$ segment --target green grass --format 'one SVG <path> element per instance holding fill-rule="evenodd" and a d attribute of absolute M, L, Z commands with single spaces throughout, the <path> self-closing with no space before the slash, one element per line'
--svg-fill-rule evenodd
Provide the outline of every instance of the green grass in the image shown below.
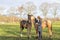
<path fill-rule="evenodd" d="M 19 24 L 10 24 L 9 22 L 7 26 L 7 22 L 6 24 L 0 24 L 0 40 L 21 40 L 21 39 L 24 40 L 28 40 L 27 37 L 26 31 L 27 33 L 26 29 L 24 29 L 23 34 L 24 36 L 20 39 L 20 31 Z M 43 40 L 56 40 L 60 40 L 60 25 L 56 25 L 56 24 L 60 24 L 60 22 L 56 22 L 58 23 L 53 23 L 53 32 L 52 39 L 49 38 L 48 35 L 48 30 L 47 32 L 48 29 L 47 28 L 43 30 Z M 35 40 L 36 39 L 35 36 L 36 36 L 34 26 L 31 31 L 31 34 L 32 36 L 30 40 Z"/>

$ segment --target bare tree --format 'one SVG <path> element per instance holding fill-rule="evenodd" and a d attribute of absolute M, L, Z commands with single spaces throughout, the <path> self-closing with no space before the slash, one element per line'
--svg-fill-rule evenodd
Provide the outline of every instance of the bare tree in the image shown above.
<path fill-rule="evenodd" d="M 46 18 L 46 16 L 48 13 L 49 8 L 49 4 L 48 3 L 44 3 L 42 4 L 41 4 L 39 8 L 43 13 L 44 18 Z"/>
<path fill-rule="evenodd" d="M 14 18 L 16 10 L 16 8 L 14 7 L 10 7 L 7 11 L 7 12 L 12 19 L 10 20 L 13 20 L 14 23 Z"/>
<path fill-rule="evenodd" d="M 9 12 L 9 15 L 13 16 L 17 10 L 16 9 L 15 7 L 10 7 L 7 11 L 8 14 Z"/>
<path fill-rule="evenodd" d="M 57 14 L 57 8 L 52 9 L 54 10 L 53 16 L 54 14 L 54 20 Z"/>
<path fill-rule="evenodd" d="M 2 6 L 0 6 L 0 14 L 3 15 L 4 11 L 6 8 Z"/>
<path fill-rule="evenodd" d="M 36 5 L 32 2 L 27 2 L 24 6 L 24 8 L 28 15 L 29 14 L 33 14 L 33 13 L 36 9 Z"/>
<path fill-rule="evenodd" d="M 21 6 L 17 7 L 17 10 L 19 13 L 21 19 L 22 13 L 23 11 L 24 13 L 24 8 L 22 4 Z"/>
<path fill-rule="evenodd" d="M 59 9 L 60 5 L 59 3 L 54 3 L 52 4 L 51 5 L 52 9 L 53 7 L 53 10 L 54 20 L 57 14 L 58 14 L 57 11 Z"/>

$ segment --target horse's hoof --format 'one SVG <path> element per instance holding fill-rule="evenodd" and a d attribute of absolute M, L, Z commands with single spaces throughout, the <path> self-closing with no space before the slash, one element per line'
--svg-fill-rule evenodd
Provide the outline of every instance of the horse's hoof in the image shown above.
<path fill-rule="evenodd" d="M 28 37 L 28 40 L 30 40 L 30 37 Z"/>
<path fill-rule="evenodd" d="M 26 37 L 29 39 L 32 37 L 30 36 L 31 37 Z"/>
<path fill-rule="evenodd" d="M 28 38 L 29 40 L 29 37 Z"/>
<path fill-rule="evenodd" d="M 24 35 L 21 34 L 20 36 L 22 37 Z"/>
<path fill-rule="evenodd" d="M 36 36 L 36 39 L 38 39 L 38 36 Z"/>
<path fill-rule="evenodd" d="M 51 35 L 47 37 L 51 38 L 49 39 L 52 39 L 52 35 Z"/>

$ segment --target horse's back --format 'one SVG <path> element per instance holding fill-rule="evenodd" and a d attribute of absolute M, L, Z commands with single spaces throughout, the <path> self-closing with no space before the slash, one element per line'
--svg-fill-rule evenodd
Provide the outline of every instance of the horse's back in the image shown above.
<path fill-rule="evenodd" d="M 27 28 L 27 20 L 21 20 L 20 25 L 21 29 L 23 26 L 23 28 Z"/>
<path fill-rule="evenodd" d="M 46 27 L 51 27 L 52 22 L 50 21 L 52 20 L 43 20 L 42 23 L 42 28 L 44 29 Z"/>

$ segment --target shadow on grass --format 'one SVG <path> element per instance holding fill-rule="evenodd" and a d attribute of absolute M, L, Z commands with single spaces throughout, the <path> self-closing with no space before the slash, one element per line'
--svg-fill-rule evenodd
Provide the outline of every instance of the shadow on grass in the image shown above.
<path fill-rule="evenodd" d="M 50 37 L 52 38 L 48 37 L 43 37 L 42 40 L 60 40 L 60 38 Z"/>
<path fill-rule="evenodd" d="M 26 37 L 17 37 L 5 36 L 0 36 L 0 40 L 27 40 L 29 39 Z M 34 37 L 31 37 L 29 40 L 35 40 Z"/>
<path fill-rule="evenodd" d="M 0 36 L 0 40 L 28 40 L 28 38 L 26 37 L 17 37 L 5 36 Z M 43 37 L 43 39 L 41 40 L 60 40 L 60 39 L 55 38 L 51 38 Z M 38 40 L 36 38 L 32 36 L 29 40 Z"/>
<path fill-rule="evenodd" d="M 2 36 L 0 36 L 0 40 L 28 40 L 28 38 L 27 37 L 22 37 L 21 38 L 19 36 L 20 35 L 20 29 L 17 24 L 17 26 L 14 26 L 14 25 L 0 25 L 0 29 L 2 29 L 3 32 L 5 32 L 8 35 L 12 34 L 11 36 L 7 36 L 3 33 Z M 44 34 L 42 40 L 60 40 L 59 36 L 60 36 L 60 28 L 55 28 L 54 26 L 53 31 L 54 33 L 53 34 L 54 35 L 53 38 L 49 38 L 49 37 L 44 37 L 48 35 L 45 35 L 46 30 L 44 30 Z M 38 40 L 33 35 L 35 35 L 34 32 L 32 32 L 32 37 L 30 38 L 30 40 Z M 26 32 L 23 32 L 24 35 L 27 35 Z M 14 36 L 15 34 L 17 37 Z M 1 30 L 0 30 L 1 31 Z M 0 33 L 1 33 L 1 32 Z"/>
<path fill-rule="evenodd" d="M 11 37 L 5 36 L 0 36 L 0 40 L 20 40 L 20 38 L 18 37 L 13 37 L 9 36 Z"/>

